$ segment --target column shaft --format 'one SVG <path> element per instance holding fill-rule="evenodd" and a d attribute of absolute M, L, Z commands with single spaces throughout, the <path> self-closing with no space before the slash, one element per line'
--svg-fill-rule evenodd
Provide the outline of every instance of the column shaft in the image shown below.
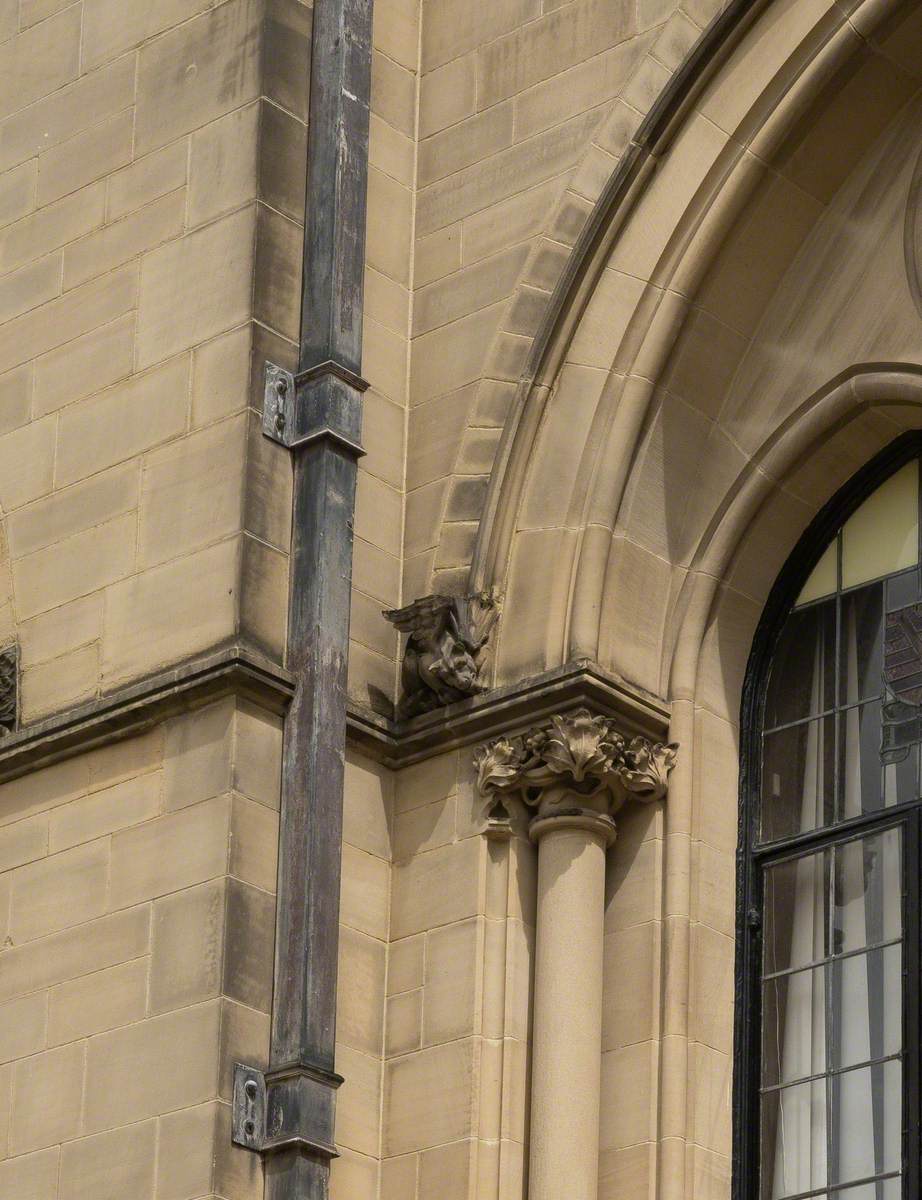
<path fill-rule="evenodd" d="M 504 812 L 506 797 L 515 797 L 535 813 L 528 830 L 538 846 L 538 890 L 529 1153 L 529 1200 L 598 1200 L 599 1117 L 600 1113 L 603 941 L 606 848 L 616 839 L 614 815 L 629 796 L 648 803 L 663 799 L 677 746 L 651 742 L 640 736 L 625 737 L 610 719 L 583 707 L 557 715 L 520 735 L 499 737 L 476 754 L 477 789 L 491 801 L 491 814 Z"/>
<path fill-rule="evenodd" d="M 606 838 L 604 832 L 557 823 L 541 832 L 538 853 L 538 898 L 530 1141 L 529 1200 L 597 1200 L 601 1047 L 603 936 Z"/>

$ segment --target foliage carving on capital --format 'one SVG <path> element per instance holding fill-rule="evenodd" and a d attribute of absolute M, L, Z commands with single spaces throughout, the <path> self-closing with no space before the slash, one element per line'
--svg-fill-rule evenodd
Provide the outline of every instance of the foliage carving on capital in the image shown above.
<path fill-rule="evenodd" d="M 627 738 L 617 731 L 615 721 L 582 708 L 552 718 L 549 724 L 538 726 L 521 735 L 500 737 L 480 749 L 475 756 L 478 791 L 502 808 L 506 797 L 518 798 L 541 818 L 577 808 L 612 816 L 630 796 L 648 803 L 665 797 L 669 774 L 675 762 L 678 745 L 655 743 L 641 736 Z"/>

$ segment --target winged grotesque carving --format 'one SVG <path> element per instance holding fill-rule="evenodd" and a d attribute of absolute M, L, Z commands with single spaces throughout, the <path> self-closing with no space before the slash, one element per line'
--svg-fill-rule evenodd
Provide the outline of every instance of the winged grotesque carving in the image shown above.
<path fill-rule="evenodd" d="M 406 719 L 475 695 L 485 689 L 479 678 L 482 665 L 482 653 L 497 615 L 496 604 L 491 596 L 481 593 L 463 597 L 432 595 L 420 598 L 404 608 L 384 611 L 384 616 L 401 632 L 409 635 L 402 667 L 402 695 L 397 708 L 398 719 Z"/>
<path fill-rule="evenodd" d="M 18 713 L 18 648 L 15 644 L 0 651 L 0 736 L 13 732 L 16 728 Z"/>

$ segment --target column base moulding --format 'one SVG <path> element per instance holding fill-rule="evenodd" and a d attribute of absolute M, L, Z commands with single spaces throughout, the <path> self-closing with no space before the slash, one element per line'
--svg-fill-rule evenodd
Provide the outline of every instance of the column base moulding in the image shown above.
<path fill-rule="evenodd" d="M 284 714 L 294 693 L 294 682 L 287 672 L 244 646 L 232 644 L 47 718 L 35 722 L 6 736 L 0 736 L 0 782 L 5 782 L 92 749 L 141 733 L 171 716 L 230 694 L 248 698 L 273 713 Z"/>
<path fill-rule="evenodd" d="M 552 830 L 572 829 L 581 831 L 599 838 L 607 848 L 614 844 L 617 836 L 617 829 L 614 819 L 606 814 L 575 808 L 571 810 L 557 809 L 550 815 L 543 817 L 539 816 L 532 819 L 529 824 L 528 831 L 530 840 L 537 844 L 545 833 Z"/>
<path fill-rule="evenodd" d="M 557 715 L 585 707 L 617 722 L 618 728 L 627 736 L 640 735 L 656 742 L 667 736 L 671 707 L 661 699 L 609 673 L 591 660 L 576 660 L 561 667 L 404 721 L 392 721 L 351 701 L 347 714 L 349 746 L 392 769 L 400 769 L 448 751 L 481 743 L 499 735 L 512 733 Z"/>

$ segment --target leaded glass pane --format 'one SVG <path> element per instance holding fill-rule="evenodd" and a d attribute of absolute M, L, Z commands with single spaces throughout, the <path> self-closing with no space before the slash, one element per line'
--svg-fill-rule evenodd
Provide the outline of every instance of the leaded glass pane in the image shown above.
<path fill-rule="evenodd" d="M 826 1006 L 826 964 L 820 966 L 792 972 L 766 980 L 763 992 L 762 1035 L 763 1086 L 771 1087 L 794 1082 L 826 1071 L 826 1043 L 823 1016 Z"/>
<path fill-rule="evenodd" d="M 882 637 L 883 609 L 883 585 L 878 582 L 847 594 L 842 598 L 839 677 L 840 703 L 848 705 L 881 696 L 883 686 Z"/>
<path fill-rule="evenodd" d="M 826 1080 L 821 1078 L 774 1091 L 763 1095 L 761 1129 L 763 1171 L 761 1193 L 763 1200 L 777 1200 L 826 1187 L 828 1181 L 827 1096 Z"/>
<path fill-rule="evenodd" d="M 789 616 L 773 655 L 773 662 L 766 701 L 765 728 L 770 729 L 830 711 L 835 705 L 835 690 L 836 604 L 834 600 L 793 611 Z"/>
<path fill-rule="evenodd" d="M 842 586 L 846 588 L 905 569 L 918 563 L 918 466 L 914 460 L 891 476 L 865 501 L 845 524 L 842 531 Z"/>
<path fill-rule="evenodd" d="M 839 787 L 837 815 L 840 821 L 882 808 L 881 707 L 879 700 L 844 710 L 839 717 Z"/>
<path fill-rule="evenodd" d="M 781 729 L 765 735 L 763 746 L 762 785 L 762 840 L 771 840 L 822 827 L 833 820 L 835 793 L 835 717 L 826 717 Z"/>
<path fill-rule="evenodd" d="M 922 579 L 919 560 L 919 467 L 915 460 L 888 479 L 847 519 L 814 567 L 780 633 L 766 683 L 761 742 L 761 804 L 757 830 L 762 888 L 760 1033 L 759 1200 L 909 1200 L 910 1175 L 904 1178 L 905 1127 L 903 1078 L 906 1065 L 904 832 L 907 816 L 894 810 L 922 802 Z"/>
<path fill-rule="evenodd" d="M 829 1082 L 829 1110 L 832 1115 L 830 1137 L 829 1182 L 839 1184 L 861 1180 L 874 1175 L 900 1170 L 901 1160 L 902 1100 L 901 1063 L 893 1060 L 833 1076 Z"/>
<path fill-rule="evenodd" d="M 883 484 L 846 522 L 811 575 L 821 579 L 802 591 L 778 638 L 767 683 L 763 725 L 762 794 L 759 838 L 770 842 L 920 799 L 922 784 L 922 586 L 918 561 L 918 465 L 914 461 Z M 811 599 L 831 584 L 830 598 Z M 874 537 L 875 523 L 889 527 Z M 835 712 L 834 728 L 827 718 Z"/>
<path fill-rule="evenodd" d="M 830 852 L 824 851 L 786 860 L 766 868 L 764 880 L 763 972 L 766 976 L 799 969 L 821 961 L 829 955 Z"/>
<path fill-rule="evenodd" d="M 902 827 L 896 826 L 766 866 L 764 873 L 761 1111 L 761 1198 L 767 1200 L 816 1195 L 826 1200 L 834 1187 L 900 1173 L 902 1148 L 903 945 Z"/>
<path fill-rule="evenodd" d="M 895 885 L 901 875 L 901 832 L 898 826 L 877 834 L 835 846 L 832 919 L 832 952 L 838 954 L 846 953 L 898 939 L 902 936 L 902 899 L 900 889 Z"/>
<path fill-rule="evenodd" d="M 835 592 L 838 584 L 838 544 L 837 539 L 828 546 L 816 564 L 801 591 L 796 603 L 800 605 L 822 598 Z"/>

